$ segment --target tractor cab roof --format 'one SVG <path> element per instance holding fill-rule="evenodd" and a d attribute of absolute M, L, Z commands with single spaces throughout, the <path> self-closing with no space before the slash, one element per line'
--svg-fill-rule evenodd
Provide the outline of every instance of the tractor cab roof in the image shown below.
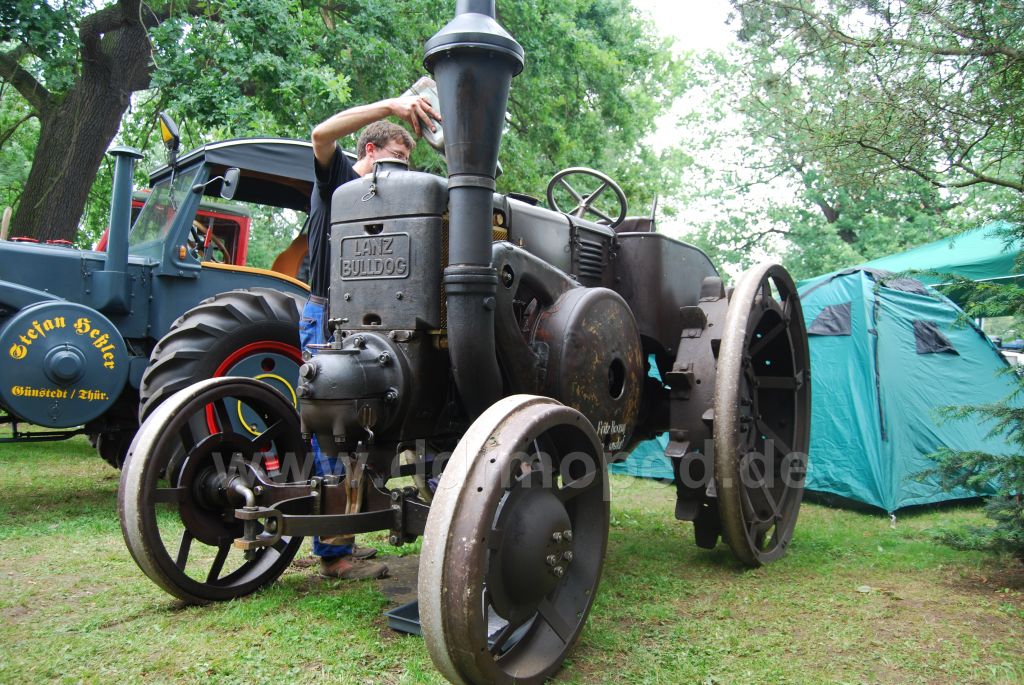
<path fill-rule="evenodd" d="M 240 181 L 233 199 L 237 202 L 250 202 L 308 212 L 314 174 L 312 146 L 309 141 L 277 138 L 246 138 L 209 143 L 187 153 L 178 159 L 176 167 L 180 169 L 201 162 L 211 166 L 209 178 L 215 178 L 229 168 L 236 167 L 240 169 Z M 171 175 L 171 167 L 164 165 L 150 173 L 150 186 Z M 221 181 L 214 181 L 205 187 L 203 195 L 220 197 Z M 352 153 L 344 152 L 353 161 Z"/>

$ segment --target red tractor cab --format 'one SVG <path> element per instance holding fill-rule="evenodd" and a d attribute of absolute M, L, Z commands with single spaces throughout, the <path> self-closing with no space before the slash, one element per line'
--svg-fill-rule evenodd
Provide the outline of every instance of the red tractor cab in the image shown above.
<path fill-rule="evenodd" d="M 202 201 L 193 220 L 193 228 L 201 239 L 195 248 L 201 257 L 201 261 L 242 266 L 247 266 L 248 247 L 252 222 L 251 212 L 246 206 L 236 203 Z M 131 219 L 133 225 L 150 195 L 150 190 L 145 189 L 133 192 Z M 100 252 L 106 252 L 109 230 L 106 229 L 93 249 Z M 305 244 L 304 234 L 299 235 L 297 241 Z M 296 272 L 281 272 L 291 276 L 296 276 Z"/>

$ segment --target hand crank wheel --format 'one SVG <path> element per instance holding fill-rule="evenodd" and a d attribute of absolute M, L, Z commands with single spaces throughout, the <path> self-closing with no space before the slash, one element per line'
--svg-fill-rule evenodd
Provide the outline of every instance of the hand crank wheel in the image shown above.
<path fill-rule="evenodd" d="M 765 263 L 744 273 L 732 294 L 718 356 L 714 407 L 715 480 L 723 536 L 736 556 L 747 565 L 758 566 L 783 556 L 793 535 L 803 491 L 810 426 L 810 375 L 807 336 L 796 286 L 783 267 Z"/>
<path fill-rule="evenodd" d="M 288 566 L 301 544 L 301 537 L 282 537 L 275 545 L 258 549 L 248 558 L 231 544 L 243 534 L 244 523 L 234 518 L 234 510 L 246 504 L 245 488 L 251 486 L 251 470 L 263 469 L 266 462 L 284 462 L 305 457 L 297 412 L 288 400 L 267 384 L 249 378 L 221 377 L 202 381 L 175 393 L 156 408 L 144 422 L 130 446 L 120 482 L 118 502 L 122 531 L 132 556 L 146 575 L 167 592 L 189 603 L 199 604 L 232 599 L 251 593 L 276 579 Z"/>
<path fill-rule="evenodd" d="M 458 445 L 443 474 L 429 514 L 420 563 L 419 596 L 423 633 L 435 666 L 454 683 L 539 683 L 556 671 L 582 631 L 600 579 L 609 528 L 608 483 L 603 453 L 593 427 L 579 412 L 550 399 L 519 394 L 496 403 L 475 421 Z"/>

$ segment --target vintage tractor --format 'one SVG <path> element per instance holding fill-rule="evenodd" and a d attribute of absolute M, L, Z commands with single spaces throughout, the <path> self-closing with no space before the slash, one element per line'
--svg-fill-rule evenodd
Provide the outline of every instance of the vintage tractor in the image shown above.
<path fill-rule="evenodd" d="M 693 521 L 699 546 L 712 548 L 722 537 L 741 561 L 756 566 L 783 555 L 792 537 L 801 499 L 810 407 L 807 341 L 796 288 L 782 267 L 767 264 L 745 273 L 731 291 L 701 250 L 656 233 L 649 218 L 626 218 L 624 197 L 612 180 L 591 170 L 566 170 L 549 185 L 549 202 L 563 189 L 577 205 L 567 212 L 544 209 L 526 197 L 496 194 L 494 176 L 510 82 L 523 66 L 523 48 L 494 21 L 494 0 L 458 0 L 455 19 L 426 43 L 425 65 L 438 82 L 449 178 L 410 171 L 396 161 L 379 163 L 371 175 L 340 187 L 332 199 L 330 322 L 333 341 L 314 350 L 300 369 L 301 416 L 278 391 L 247 378 L 215 378 L 169 396 L 144 422 L 130 449 L 119 492 L 119 510 L 127 547 L 144 572 L 169 593 L 191 604 L 236 598 L 271 582 L 285 569 L 305 535 L 343 535 L 388 529 L 392 545 L 423 537 L 418 586 L 421 626 L 435 666 L 455 683 L 540 682 L 557 670 L 582 630 L 601 578 L 609 527 L 608 461 L 623 458 L 636 442 L 668 430 L 668 454 L 676 469 L 677 519 Z M 346 469 L 312 477 L 307 452 L 311 436 Z M 596 206 L 613 194 L 622 203 L 617 213 Z M 581 179 L 598 187 L 580 193 Z M 280 468 L 267 472 L 268 455 Z M 586 219 L 592 209 L 604 223 Z"/>
<path fill-rule="evenodd" d="M 304 233 L 266 270 L 247 266 L 252 211 L 262 220 L 289 220 L 301 228 L 313 183 L 313 157 L 309 141 L 277 139 L 230 140 L 209 144 L 178 157 L 176 125 L 165 116 L 161 124 L 172 152 L 170 163 L 150 173 L 151 190 L 138 210 L 131 194 L 132 168 L 139 154 L 128 148 L 115 148 L 116 176 L 109 229 L 96 252 L 24 240 L 0 241 L 0 422 L 11 424 L 13 434 L 2 442 L 61 439 L 85 432 L 103 457 L 119 466 L 137 427 L 139 410 L 147 414 L 171 392 L 211 376 L 242 375 L 261 378 L 293 398 L 300 360 L 297 329 L 308 287 L 297 278 L 305 249 Z M 21 431 L 18 421 L 58 430 Z"/>

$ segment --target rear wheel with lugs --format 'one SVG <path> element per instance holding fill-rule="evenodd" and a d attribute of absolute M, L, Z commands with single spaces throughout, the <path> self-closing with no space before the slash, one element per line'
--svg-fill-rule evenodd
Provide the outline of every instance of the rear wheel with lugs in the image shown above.
<path fill-rule="evenodd" d="M 182 388 L 208 378 L 226 376 L 246 376 L 265 382 L 280 392 L 296 406 L 297 402 L 295 390 L 301 358 L 298 334 L 299 320 L 304 300 L 294 295 L 264 288 L 252 288 L 222 293 L 207 299 L 181 316 L 155 347 L 141 382 L 139 416 L 144 419 L 165 399 Z"/>
<path fill-rule="evenodd" d="M 714 412 L 715 481 L 722 534 L 736 556 L 747 565 L 758 566 L 776 559 L 786 552 L 794 531 L 802 497 L 810 429 L 810 372 L 807 336 L 796 285 L 783 267 L 765 263 L 744 273 L 732 292 L 717 361 Z"/>

